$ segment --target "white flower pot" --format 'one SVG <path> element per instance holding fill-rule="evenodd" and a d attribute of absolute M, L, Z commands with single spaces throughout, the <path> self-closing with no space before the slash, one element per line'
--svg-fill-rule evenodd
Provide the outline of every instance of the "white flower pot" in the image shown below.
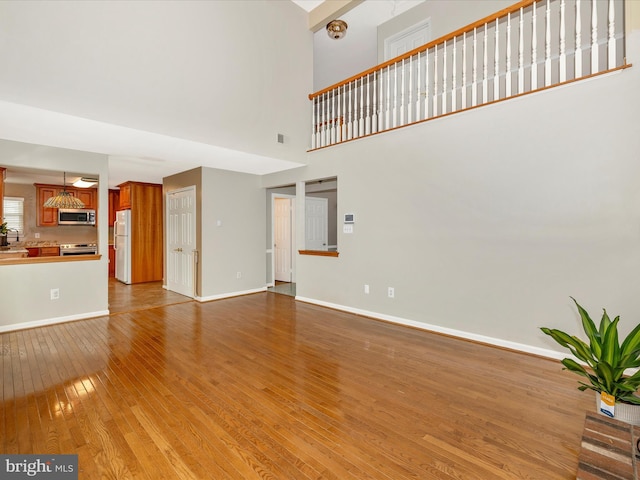
<path fill-rule="evenodd" d="M 640 405 L 629 404 L 616 402 L 614 410 L 614 419 L 633 425 L 640 425 Z M 600 411 L 600 403 L 601 401 L 599 392 L 595 392 L 596 404 L 596 409 L 599 414 L 605 416 L 609 417 Z"/>

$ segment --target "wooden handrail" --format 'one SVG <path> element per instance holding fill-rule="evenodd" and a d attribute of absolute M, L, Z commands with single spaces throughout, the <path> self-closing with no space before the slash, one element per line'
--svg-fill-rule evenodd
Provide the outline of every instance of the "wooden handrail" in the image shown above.
<path fill-rule="evenodd" d="M 522 8 L 526 8 L 540 0 L 521 0 L 513 5 L 503 9 L 480 20 L 476 21 L 453 32 L 449 33 L 421 46 L 385 62 L 346 79 L 312 94 L 307 97 L 311 100 L 317 97 L 350 83 L 354 81 L 405 59 L 409 58 L 418 53 L 467 33 L 474 29 L 501 18 Z"/>

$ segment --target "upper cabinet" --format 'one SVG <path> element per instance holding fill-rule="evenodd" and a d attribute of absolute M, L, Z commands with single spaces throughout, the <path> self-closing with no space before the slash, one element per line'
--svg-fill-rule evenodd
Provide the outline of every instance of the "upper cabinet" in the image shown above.
<path fill-rule="evenodd" d="M 120 191 L 115 189 L 110 189 L 108 192 L 109 211 L 109 215 L 108 220 L 109 225 L 113 225 L 116 220 L 116 213 L 120 208 Z"/>
<path fill-rule="evenodd" d="M 127 182 L 119 185 L 120 190 L 119 193 L 119 210 L 131 209 L 131 191 L 133 182 Z"/>
<path fill-rule="evenodd" d="M 58 185 L 35 184 L 36 190 L 37 205 L 36 209 L 37 221 L 37 226 L 41 227 L 58 226 L 58 221 L 57 208 L 44 208 L 44 203 L 50 198 L 65 190 L 71 195 L 77 197 L 85 204 L 84 208 L 91 209 L 97 209 L 97 188 L 86 188 L 86 189 L 71 187 L 65 187 Z"/>

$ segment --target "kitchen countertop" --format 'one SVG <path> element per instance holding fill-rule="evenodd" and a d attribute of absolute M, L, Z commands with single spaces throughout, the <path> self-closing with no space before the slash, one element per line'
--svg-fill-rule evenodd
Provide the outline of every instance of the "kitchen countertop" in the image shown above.
<path fill-rule="evenodd" d="M 24 248 L 14 247 L 15 248 L 4 249 L 0 249 L 0 261 L 6 260 L 10 260 L 18 258 L 23 258 L 28 257 L 28 250 Z"/>

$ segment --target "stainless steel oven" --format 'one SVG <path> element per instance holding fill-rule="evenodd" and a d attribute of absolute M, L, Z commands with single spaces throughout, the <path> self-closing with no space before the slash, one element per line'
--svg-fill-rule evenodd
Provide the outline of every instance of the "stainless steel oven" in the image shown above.
<path fill-rule="evenodd" d="M 60 244 L 60 255 L 63 256 L 94 255 L 97 254 L 97 243 L 77 243 L 75 244 Z"/>

